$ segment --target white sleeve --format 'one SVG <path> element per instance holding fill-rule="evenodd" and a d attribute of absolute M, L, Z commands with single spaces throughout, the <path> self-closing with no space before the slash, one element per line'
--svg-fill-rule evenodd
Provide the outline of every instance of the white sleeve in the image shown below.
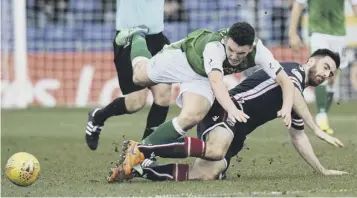
<path fill-rule="evenodd" d="M 219 42 L 217 41 L 213 41 L 215 42 L 211 42 L 207 43 L 204 49 L 203 53 L 204 65 L 205 71 L 207 75 L 213 70 L 218 70 L 222 72 L 223 75 L 223 63 L 226 57 L 224 46 Z"/>
<path fill-rule="evenodd" d="M 357 0 L 351 0 L 351 4 L 353 5 L 357 5 Z"/>
<path fill-rule="evenodd" d="M 279 62 L 274 58 L 272 53 L 271 52 L 268 48 L 264 46 L 261 40 L 258 40 L 257 44 L 256 45 L 256 49 L 255 62 L 257 65 L 261 65 L 264 70 L 271 78 L 275 79 L 277 74 L 282 70 L 282 68 Z"/>

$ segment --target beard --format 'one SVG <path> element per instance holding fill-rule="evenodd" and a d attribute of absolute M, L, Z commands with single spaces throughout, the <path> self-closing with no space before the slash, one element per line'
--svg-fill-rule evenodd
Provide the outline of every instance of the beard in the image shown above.
<path fill-rule="evenodd" d="M 316 65 L 313 65 L 315 66 L 311 67 L 308 73 L 308 84 L 309 86 L 313 86 L 315 87 L 321 84 L 324 81 L 318 81 L 316 77 Z"/>

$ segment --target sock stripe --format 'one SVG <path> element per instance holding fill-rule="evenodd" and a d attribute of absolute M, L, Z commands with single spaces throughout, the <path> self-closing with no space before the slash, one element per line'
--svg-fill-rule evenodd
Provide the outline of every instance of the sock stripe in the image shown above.
<path fill-rule="evenodd" d="M 97 108 L 93 111 L 92 116 L 94 117 L 96 112 L 100 110 L 100 108 Z"/>
<path fill-rule="evenodd" d="M 188 143 L 187 156 L 190 156 L 191 146 L 191 138 L 190 137 L 186 138 L 188 139 Z"/>
<path fill-rule="evenodd" d="M 166 177 L 172 179 L 173 179 L 173 176 L 169 174 L 165 174 L 156 172 L 156 171 L 151 168 L 143 168 L 143 169 L 151 172 L 156 175 L 160 177 Z"/>
<path fill-rule="evenodd" d="M 176 142 L 167 144 L 153 145 L 138 145 L 139 150 L 141 148 L 149 149 L 162 148 L 169 147 L 177 145 L 183 145 L 186 143 L 182 142 Z"/>
<path fill-rule="evenodd" d="M 178 168 L 178 164 L 176 162 L 175 167 L 175 181 L 178 181 L 178 170 L 179 172 Z"/>
<path fill-rule="evenodd" d="M 92 129 L 90 126 L 88 126 L 85 128 L 89 131 L 92 131 L 93 127 Z"/>
<path fill-rule="evenodd" d="M 202 141 L 202 152 L 201 157 L 204 157 L 205 155 L 205 149 L 206 151 L 205 143 L 206 142 Z"/>
<path fill-rule="evenodd" d="M 175 162 L 174 167 L 175 165 L 173 173 L 174 179 L 176 181 L 184 181 L 188 180 L 189 169 L 189 165 L 187 164 L 180 164 L 176 163 Z"/>

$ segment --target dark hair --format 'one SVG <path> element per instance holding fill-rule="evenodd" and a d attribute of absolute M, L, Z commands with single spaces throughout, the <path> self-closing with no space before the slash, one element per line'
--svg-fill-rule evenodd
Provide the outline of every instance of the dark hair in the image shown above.
<path fill-rule="evenodd" d="M 327 56 L 331 57 L 334 61 L 336 65 L 336 68 L 339 68 L 340 66 L 340 57 L 339 53 L 331 51 L 331 50 L 324 48 L 323 49 L 319 49 L 314 52 L 313 53 L 310 57 L 314 57 L 318 56 L 323 57 Z"/>
<path fill-rule="evenodd" d="M 228 37 L 229 37 L 236 43 L 241 46 L 248 45 L 253 45 L 255 38 L 255 31 L 254 29 L 249 23 L 245 22 L 236 22 L 238 23 L 234 23 L 230 28 L 228 32 Z"/>

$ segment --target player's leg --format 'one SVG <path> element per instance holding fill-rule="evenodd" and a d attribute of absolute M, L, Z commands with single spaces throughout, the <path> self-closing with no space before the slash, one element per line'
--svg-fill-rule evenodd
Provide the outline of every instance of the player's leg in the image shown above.
<path fill-rule="evenodd" d="M 171 85 L 167 84 L 158 84 L 150 88 L 153 96 L 153 103 L 149 111 L 145 128 L 144 134 L 142 139 L 146 138 L 149 135 L 154 131 L 156 127 L 157 127 L 165 121 L 168 112 L 171 96 Z M 162 32 L 161 33 L 149 36 L 147 36 L 147 42 L 149 50 L 153 56 L 157 54 L 157 53 L 161 51 L 164 46 L 170 42 Z"/>
<path fill-rule="evenodd" d="M 115 41 L 117 45 L 126 47 L 131 44 L 131 51 L 130 56 L 132 63 L 134 73 L 132 77 L 135 84 L 145 87 L 151 86 L 155 84 L 148 76 L 147 67 L 152 56 L 148 47 L 147 42 L 145 38 L 149 30 L 146 26 L 139 26 L 137 27 L 131 28 L 123 30 L 116 36 Z"/>
<path fill-rule="evenodd" d="M 155 181 L 169 180 L 180 181 L 188 180 L 189 178 L 194 179 L 213 179 L 220 173 L 226 169 L 226 163 L 223 159 L 228 149 L 233 138 L 231 130 L 221 126 L 213 126 L 213 127 L 201 133 L 206 140 L 205 142 L 196 138 L 188 137 L 181 138 L 178 140 L 158 145 L 139 145 L 137 149 L 133 147 L 133 151 L 140 152 L 142 161 L 137 160 L 138 158 L 134 159 L 138 165 L 141 163 L 143 174 L 136 174 L 142 177 Z M 144 157 L 149 159 L 152 154 L 156 156 L 165 157 L 176 158 L 197 157 L 207 159 L 205 160 L 197 160 L 194 166 L 200 166 L 200 168 L 193 168 L 192 177 L 187 164 L 170 164 L 154 166 L 148 166 L 144 164 Z M 132 170 L 127 170 L 127 165 L 125 162 L 117 168 L 112 170 L 108 178 L 108 182 L 119 181 L 130 178 Z M 136 144 L 133 142 L 129 142 L 129 144 Z M 211 161 L 219 161 L 216 163 Z"/>
<path fill-rule="evenodd" d="M 203 159 L 197 158 L 194 163 L 192 167 L 190 168 L 189 173 L 188 180 L 214 180 L 218 178 L 220 174 L 224 172 L 225 171 L 227 167 L 227 163 L 225 159 L 223 159 L 219 161 L 211 161 Z"/>
<path fill-rule="evenodd" d="M 90 149 L 94 150 L 98 147 L 99 136 L 104 124 L 107 119 L 113 116 L 118 116 L 122 115 L 136 112 L 145 106 L 148 92 L 148 89 L 143 87 L 138 86 L 133 83 L 132 78 L 133 72 L 130 57 L 131 50 L 131 46 L 127 46 L 126 48 L 119 46 L 113 41 L 114 53 L 114 61 L 116 69 L 118 75 L 119 83 L 121 90 L 127 97 L 121 97 L 117 98 L 105 107 L 100 109 L 98 108 L 90 111 L 88 115 L 88 120 L 86 128 L 86 142 Z M 165 115 L 166 118 L 166 113 L 164 111 Z"/>
<path fill-rule="evenodd" d="M 208 79 L 199 75 L 192 70 L 187 61 L 185 54 L 179 49 L 173 49 L 167 48 L 148 61 L 150 65 L 147 70 L 150 77 L 153 81 L 162 83 L 177 82 L 181 83 L 181 93 L 178 99 L 179 105 L 183 107 L 179 116 L 162 124 L 150 135 L 142 141 L 142 144 L 147 145 L 152 145 L 166 143 L 167 141 L 174 140 L 186 134 L 187 130 L 195 126 L 206 114 L 212 105 L 214 98 Z M 137 141 L 129 141 L 124 147 L 123 164 L 126 175 L 130 174 L 133 167 L 144 160 L 144 155 L 139 150 Z"/>
<path fill-rule="evenodd" d="M 216 156 L 224 154 L 225 158 L 215 161 L 205 159 L 197 158 L 194 163 L 190 168 L 185 164 L 170 164 L 159 166 L 147 167 L 143 166 L 143 174 L 137 174 L 137 176 L 146 178 L 155 181 L 172 180 L 176 181 L 197 180 L 206 180 L 223 179 L 230 164 L 230 159 L 237 154 L 243 147 L 245 139 L 245 128 L 241 131 L 243 134 L 235 137 L 233 142 L 231 142 L 233 137 L 231 132 L 227 128 L 221 127 L 216 127 L 215 129 L 207 133 L 198 132 L 199 136 L 207 137 L 206 143 L 207 147 L 207 150 L 212 150 L 216 149 L 221 151 L 218 153 L 214 151 L 211 153 Z M 223 146 L 219 145 L 223 142 Z M 226 139 L 225 143 L 223 139 Z M 208 146 L 212 144 L 212 147 Z M 222 135 L 222 139 L 220 138 Z"/>
<path fill-rule="evenodd" d="M 138 149 L 146 158 L 150 158 L 152 154 L 153 155 L 166 158 L 180 158 L 195 157 L 202 158 L 214 161 L 223 159 L 226 153 L 233 138 L 233 133 L 228 129 L 223 126 L 216 126 L 208 131 L 207 135 L 205 135 L 206 141 L 197 138 L 191 137 L 185 137 L 179 138 L 175 140 L 163 142 L 159 144 L 153 145 L 138 145 Z"/>
<path fill-rule="evenodd" d="M 324 83 L 316 87 L 315 90 L 316 101 L 317 109 L 316 121 L 320 128 L 325 131 L 329 130 L 329 126 L 328 121 L 327 112 L 329 100 L 327 89 L 327 82 L 324 82 Z M 329 48 L 329 45 L 328 36 L 324 34 L 318 33 L 312 33 L 311 37 L 310 38 L 310 53 L 312 53 L 318 49 L 323 48 Z"/>
<path fill-rule="evenodd" d="M 198 81 L 186 83 L 181 83 L 181 93 L 177 100 L 178 104 L 182 109 L 178 117 L 176 117 L 171 120 L 166 122 L 161 125 L 149 136 L 142 141 L 142 144 L 149 145 L 151 144 L 154 145 L 164 142 L 177 139 L 178 137 L 185 136 L 186 132 L 193 127 L 200 121 L 202 120 L 209 110 L 213 102 L 214 98 L 210 85 L 207 79 Z"/>
<path fill-rule="evenodd" d="M 346 43 L 346 37 L 344 36 L 334 36 L 330 35 L 330 39 L 329 43 L 330 45 L 330 49 L 334 51 L 339 53 L 341 58 L 341 61 L 339 69 L 341 70 L 345 69 L 348 65 L 348 61 L 346 57 L 346 51 L 345 53 Z M 340 72 L 338 70 L 336 74 L 336 75 L 328 80 L 327 89 L 329 101 L 327 105 L 326 113 L 327 112 L 328 112 L 332 104 L 333 98 L 334 98 L 334 94 L 336 91 L 336 84 L 338 81 L 339 76 Z"/>

